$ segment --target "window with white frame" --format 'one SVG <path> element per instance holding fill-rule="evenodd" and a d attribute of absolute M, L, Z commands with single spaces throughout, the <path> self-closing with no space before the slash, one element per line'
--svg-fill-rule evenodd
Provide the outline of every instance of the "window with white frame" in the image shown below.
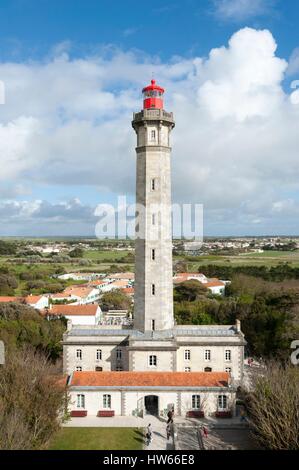
<path fill-rule="evenodd" d="M 103 408 L 111 408 L 111 395 L 107 394 L 104 394 L 103 397 Z"/>
<path fill-rule="evenodd" d="M 85 408 L 85 395 L 81 394 L 78 394 L 77 397 L 77 408 Z"/>
<path fill-rule="evenodd" d="M 190 350 L 185 350 L 184 353 L 184 357 L 185 361 L 190 361 L 191 357 L 191 353 Z"/>
<path fill-rule="evenodd" d="M 225 395 L 219 395 L 218 398 L 218 410 L 226 410 L 227 408 L 227 396 Z"/>
<path fill-rule="evenodd" d="M 200 409 L 200 395 L 192 395 L 192 409 Z"/>
<path fill-rule="evenodd" d="M 204 353 L 204 360 L 206 361 L 210 361 L 211 359 L 211 350 L 205 350 Z"/>
<path fill-rule="evenodd" d="M 96 352 L 96 360 L 102 360 L 102 351 L 101 349 L 97 349 Z"/>
<path fill-rule="evenodd" d="M 149 366 L 154 367 L 158 366 L 157 365 L 157 356 L 155 355 L 150 355 L 149 358 Z"/>
<path fill-rule="evenodd" d="M 116 357 L 117 359 L 121 359 L 122 357 L 122 350 L 119 348 L 117 348 L 116 351 Z"/>
<path fill-rule="evenodd" d="M 77 349 L 76 352 L 76 358 L 82 360 L 82 350 L 81 349 Z"/>
<path fill-rule="evenodd" d="M 225 360 L 226 362 L 230 362 L 231 360 L 231 350 L 225 350 Z"/>
<path fill-rule="evenodd" d="M 185 367 L 184 370 L 186 372 L 191 372 L 191 368 L 189 367 Z"/>
<path fill-rule="evenodd" d="M 226 367 L 225 370 L 225 372 L 229 373 L 230 375 L 232 370 L 231 368 L 232 367 Z"/>
<path fill-rule="evenodd" d="M 76 369 L 76 371 L 82 371 L 82 367 L 81 366 L 77 366 Z"/>

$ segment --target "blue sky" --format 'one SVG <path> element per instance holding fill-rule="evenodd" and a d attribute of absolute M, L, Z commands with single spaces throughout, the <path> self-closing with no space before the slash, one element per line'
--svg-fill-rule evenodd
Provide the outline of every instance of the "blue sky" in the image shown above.
<path fill-rule="evenodd" d="M 5 104 L 0 105 L 0 212 L 1 218 L 0 235 L 93 235 L 96 221 L 93 212 L 97 204 L 115 202 L 118 194 L 126 194 L 130 203 L 134 201 L 135 181 L 134 135 L 130 123 L 132 113 L 141 107 L 140 89 L 154 75 L 167 90 L 166 107 L 174 111 L 177 123 L 173 136 L 173 199 L 177 202 L 203 203 L 205 217 L 204 234 L 211 235 L 298 234 L 299 197 L 297 159 L 299 97 L 293 82 L 299 78 L 299 3 L 291 0 L 200 0 L 139 2 L 134 0 L 119 1 L 43 0 L 0 0 L 0 79 L 5 85 Z"/>

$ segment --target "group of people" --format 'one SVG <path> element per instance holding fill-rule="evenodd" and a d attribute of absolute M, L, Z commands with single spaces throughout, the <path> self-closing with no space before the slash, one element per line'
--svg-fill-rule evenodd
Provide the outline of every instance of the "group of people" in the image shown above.
<path fill-rule="evenodd" d="M 167 414 L 167 419 L 168 417 L 166 428 L 166 434 L 167 440 L 169 440 L 171 436 L 173 422 L 174 412 L 174 408 L 173 408 L 169 410 Z M 147 428 L 146 437 L 147 445 L 151 445 L 150 444 L 152 441 L 152 427 L 150 423 Z"/>

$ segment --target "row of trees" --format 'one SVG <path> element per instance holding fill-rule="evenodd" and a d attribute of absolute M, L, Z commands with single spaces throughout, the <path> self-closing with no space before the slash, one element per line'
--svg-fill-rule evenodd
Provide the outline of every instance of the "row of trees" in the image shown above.
<path fill-rule="evenodd" d="M 211 296 L 198 281 L 188 281 L 175 288 L 175 303 L 174 307 L 175 317 L 178 324 L 234 324 L 237 318 L 242 321 L 242 329 L 248 343 L 248 352 L 252 355 L 265 357 L 288 358 L 290 349 L 290 344 L 299 334 L 299 306 L 298 281 L 279 283 L 273 283 L 242 275 L 237 275 L 232 278 L 232 282 L 227 291 L 227 296 L 223 298 Z"/>
<path fill-rule="evenodd" d="M 288 279 L 299 279 L 299 267 L 292 266 L 288 263 L 279 263 L 278 265 L 269 267 L 265 265 L 258 266 L 244 265 L 239 266 L 225 265 L 212 265 L 200 266 L 199 271 L 206 275 L 208 277 L 216 277 L 222 279 L 231 279 L 237 274 L 242 274 L 259 278 L 270 281 L 275 281 L 279 282 Z"/>

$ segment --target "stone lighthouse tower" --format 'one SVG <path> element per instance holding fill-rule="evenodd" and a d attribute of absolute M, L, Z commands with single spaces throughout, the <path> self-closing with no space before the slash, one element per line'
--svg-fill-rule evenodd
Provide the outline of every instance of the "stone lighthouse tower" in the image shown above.
<path fill-rule="evenodd" d="M 170 329 L 174 327 L 173 306 L 172 236 L 171 213 L 171 158 L 170 133 L 174 126 L 173 114 L 166 112 L 163 108 L 163 101 L 164 89 L 158 86 L 153 79 L 150 85 L 143 89 L 144 102 L 142 111 L 134 114 L 132 125 L 137 134 L 136 195 L 137 212 L 135 266 L 135 296 L 134 325 L 135 329 L 143 331 L 161 331 Z"/>

